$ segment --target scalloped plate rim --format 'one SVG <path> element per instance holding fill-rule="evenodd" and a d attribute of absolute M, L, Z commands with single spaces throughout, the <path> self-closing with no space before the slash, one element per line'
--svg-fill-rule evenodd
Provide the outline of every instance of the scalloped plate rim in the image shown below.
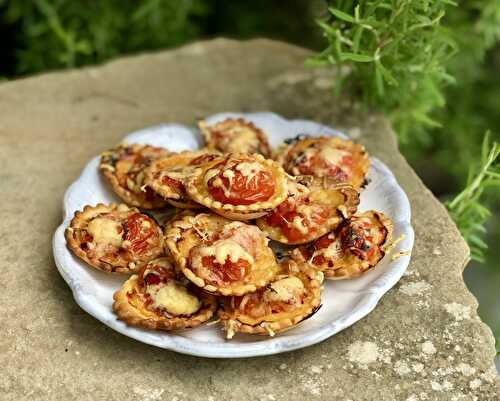
<path fill-rule="evenodd" d="M 396 284 L 403 275 L 409 263 L 414 242 L 414 233 L 411 223 L 411 208 L 406 194 L 400 186 L 391 170 L 377 158 L 371 157 L 372 167 L 392 182 L 393 188 L 397 193 L 401 209 L 397 219 L 393 219 L 394 223 L 399 224 L 409 247 L 409 254 L 391 262 L 391 269 L 374 281 L 370 288 L 362 291 L 364 295 L 354 309 L 326 325 L 311 332 L 295 334 L 285 338 L 279 336 L 258 341 L 234 344 L 226 341 L 218 344 L 206 343 L 180 336 L 172 337 L 165 332 L 161 344 L 145 330 L 127 326 L 116 319 L 111 321 L 103 317 L 94 303 L 99 303 L 95 297 L 82 291 L 79 284 L 74 282 L 61 260 L 60 252 L 69 252 L 65 245 L 64 230 L 72 217 L 68 209 L 69 198 L 77 186 L 92 170 L 98 156 L 88 161 L 78 178 L 66 189 L 63 200 L 63 221 L 56 230 L 53 237 L 53 251 L 55 264 L 59 272 L 71 289 L 75 300 L 82 309 L 112 329 L 144 343 L 165 349 L 195 356 L 215 358 L 239 358 L 270 355 L 295 350 L 316 344 L 347 328 L 367 315 L 375 308 L 382 296 Z M 306 123 L 321 127 L 325 134 L 349 138 L 344 133 L 311 120 L 301 119 L 286 119 L 274 113 L 268 112 L 249 113 L 223 112 L 205 118 L 212 121 L 231 116 L 242 116 L 249 119 L 258 118 L 268 118 L 277 119 L 281 123 Z M 175 123 L 164 123 L 133 131 L 124 137 L 124 141 L 134 141 L 144 135 L 164 128 L 185 129 L 194 132 L 194 128 Z"/>

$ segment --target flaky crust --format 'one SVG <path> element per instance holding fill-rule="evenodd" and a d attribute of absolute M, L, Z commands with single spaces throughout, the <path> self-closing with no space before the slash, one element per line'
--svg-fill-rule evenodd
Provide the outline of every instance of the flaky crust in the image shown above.
<path fill-rule="evenodd" d="M 180 208 L 194 209 L 203 207 L 189 198 L 184 190 L 180 190 L 172 186 L 162 182 L 162 174 L 168 171 L 179 173 L 178 181 L 185 186 L 190 176 L 198 166 L 194 165 L 190 166 L 190 163 L 195 159 L 203 155 L 213 153 L 213 152 L 206 149 L 197 151 L 186 151 L 168 156 L 164 158 L 152 162 L 149 167 L 145 169 L 145 184 L 151 188 L 164 199 L 174 206 Z"/>
<path fill-rule="evenodd" d="M 204 120 L 201 120 L 198 125 L 206 141 L 207 147 L 226 153 L 236 152 L 252 154 L 253 153 L 258 153 L 267 158 L 271 158 L 271 149 L 266 136 L 262 130 L 257 127 L 251 122 L 247 121 L 242 118 L 234 119 L 229 118 L 211 126 L 207 126 Z M 233 138 L 233 143 L 228 146 L 218 139 L 216 134 L 222 135 L 226 134 L 227 135 L 234 130 L 245 130 L 254 134 L 257 141 L 257 146 L 250 146 L 250 144 L 239 144 L 235 145 Z M 241 136 L 242 132 L 236 132 L 236 135 Z M 237 147 L 237 149 L 233 149 L 233 147 Z"/>
<path fill-rule="evenodd" d="M 119 260 L 111 261 L 106 262 L 97 257 L 90 257 L 88 253 L 80 247 L 82 244 L 74 234 L 77 230 L 86 228 L 90 220 L 102 214 L 109 213 L 122 213 L 122 217 L 134 214 L 140 211 L 136 208 L 131 208 L 123 204 L 111 204 L 107 205 L 100 203 L 95 206 L 86 205 L 82 211 L 76 211 L 74 216 L 69 225 L 65 231 L 65 238 L 68 246 L 74 254 L 91 266 L 101 271 L 108 273 L 117 273 L 128 274 L 136 272 L 145 264 L 150 260 L 160 256 L 163 252 L 163 239 L 160 227 L 156 225 L 159 235 L 159 244 L 157 248 L 152 249 L 151 257 L 146 260 L 140 260 L 138 259 L 126 262 Z"/>
<path fill-rule="evenodd" d="M 324 206 L 325 208 L 332 209 L 328 218 L 318 226 L 315 226 L 303 239 L 292 241 L 284 234 L 280 227 L 269 225 L 265 216 L 256 220 L 256 223 L 263 232 L 271 239 L 285 244 L 295 245 L 302 244 L 312 241 L 333 230 L 346 218 L 348 218 L 355 213 L 359 204 L 359 192 L 351 186 L 347 184 L 340 184 L 327 177 L 301 176 L 289 178 L 290 185 L 295 186 L 299 184 L 307 189 L 303 196 L 308 196 L 310 200 L 308 204 L 315 204 Z M 293 203 L 293 198 L 301 195 L 292 190 L 289 195 L 289 200 Z"/>
<path fill-rule="evenodd" d="M 226 336 L 229 340 L 238 332 L 250 334 L 255 334 L 273 336 L 278 333 L 291 329 L 301 322 L 310 317 L 321 307 L 321 285 L 323 281 L 323 274 L 303 263 L 299 264 L 291 260 L 287 260 L 281 263 L 282 274 L 276 277 L 276 280 L 290 276 L 298 277 L 304 285 L 307 294 L 304 304 L 295 310 L 287 312 L 273 313 L 257 319 L 247 315 L 231 307 L 231 297 L 222 299 L 221 307 L 218 311 L 218 316 L 226 332 Z"/>
<path fill-rule="evenodd" d="M 176 316 L 168 317 L 147 309 L 138 295 L 142 290 L 139 284 L 139 275 L 134 275 L 130 277 L 114 295 L 113 309 L 118 318 L 127 324 L 133 326 L 137 326 L 149 329 L 169 331 L 196 327 L 210 319 L 216 311 L 218 306 L 216 297 L 208 294 L 201 293 L 197 294 L 198 299 L 202 302 L 202 306 L 195 314 L 188 316 Z"/>
<path fill-rule="evenodd" d="M 360 213 L 353 217 L 369 217 L 379 228 L 385 228 L 386 232 L 385 237 L 379 246 L 379 252 L 372 257 L 363 260 L 350 253 L 348 253 L 341 258 L 337 259 L 332 262 L 328 259 L 321 265 L 317 265 L 305 260 L 304 255 L 299 248 L 294 249 L 292 253 L 292 258 L 298 262 L 303 262 L 307 263 L 313 268 L 323 271 L 325 278 L 332 280 L 338 280 L 354 278 L 375 267 L 385 255 L 385 247 L 391 241 L 393 232 L 393 222 L 381 212 L 371 210 L 366 212 Z"/>
<path fill-rule="evenodd" d="M 127 204 L 145 209 L 157 209 L 165 206 L 166 202 L 151 190 L 143 187 L 144 169 L 155 159 L 166 156 L 171 153 L 166 150 L 148 145 L 132 144 L 133 145 L 121 144 L 118 147 L 102 153 L 99 168 L 103 175 L 107 180 L 116 194 Z M 120 167 L 128 158 L 128 165 L 133 172 L 133 176 L 129 177 L 129 172 Z"/>
<path fill-rule="evenodd" d="M 303 156 L 305 151 L 314 145 L 319 149 L 323 149 L 327 147 L 335 148 L 340 147 L 348 150 L 351 155 L 353 160 L 352 165 L 353 167 L 351 176 L 348 178 L 337 178 L 337 181 L 351 185 L 358 190 L 363 184 L 370 165 L 369 158 L 364 146 L 342 138 L 329 136 L 320 136 L 314 137 L 300 136 L 296 138 L 286 141 L 287 143 L 279 147 L 276 151 L 274 155 L 275 160 L 282 166 L 287 173 L 294 175 L 300 175 L 293 171 L 293 160 L 298 160 Z"/>
<path fill-rule="evenodd" d="M 255 291 L 260 288 L 268 284 L 274 277 L 279 269 L 272 251 L 267 245 L 262 247 L 257 259 L 254 263 L 249 277 L 247 282 L 236 281 L 227 286 L 217 286 L 211 283 L 207 282 L 196 274 L 188 265 L 189 254 L 192 248 L 203 243 L 205 239 L 215 232 L 220 230 L 227 224 L 231 223 L 232 221 L 216 215 L 203 213 L 196 216 L 186 216 L 179 220 L 174 222 L 167 227 L 165 231 L 165 244 L 176 262 L 177 267 L 181 270 L 185 277 L 199 287 L 208 292 L 220 295 L 240 295 Z"/>
<path fill-rule="evenodd" d="M 214 199 L 208 190 L 204 182 L 205 176 L 208 171 L 221 163 L 221 160 L 217 160 L 199 167 L 190 178 L 186 187 L 188 193 L 194 201 L 210 209 L 220 215 L 235 220 L 250 220 L 263 216 L 286 199 L 287 195 L 287 190 L 286 177 L 283 169 L 272 160 L 266 159 L 261 155 L 257 154 L 252 155 L 238 154 L 231 154 L 226 156 L 226 159 L 233 158 L 238 159 L 240 158 L 257 162 L 273 175 L 275 186 L 274 194 L 268 200 L 254 203 L 247 205 L 240 205 L 224 204 Z"/>

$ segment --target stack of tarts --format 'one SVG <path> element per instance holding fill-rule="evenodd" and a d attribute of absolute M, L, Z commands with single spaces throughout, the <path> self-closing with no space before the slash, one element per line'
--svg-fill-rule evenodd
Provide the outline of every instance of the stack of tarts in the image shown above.
<path fill-rule="evenodd" d="M 300 323 L 320 309 L 323 278 L 335 280 L 354 278 L 376 266 L 383 257 L 392 233 L 392 222 L 378 211 L 358 212 L 359 197 L 369 166 L 368 154 L 361 145 L 335 137 L 315 137 L 301 136 L 288 141 L 273 152 L 263 131 L 244 119 L 228 119 L 211 126 L 199 123 L 207 147 L 196 151 L 175 152 L 148 145 L 121 145 L 102 154 L 100 170 L 116 194 L 125 203 L 88 206 L 77 212 L 64 233 L 72 253 L 102 272 L 131 275 L 114 295 L 113 309 L 119 319 L 130 325 L 159 330 L 192 329 L 216 316 L 230 339 L 238 332 L 273 336 Z"/>

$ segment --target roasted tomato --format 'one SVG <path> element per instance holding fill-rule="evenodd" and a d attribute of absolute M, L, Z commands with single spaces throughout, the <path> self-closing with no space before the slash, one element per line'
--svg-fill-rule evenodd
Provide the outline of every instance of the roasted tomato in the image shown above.
<path fill-rule="evenodd" d="M 297 242 L 309 237 L 311 229 L 315 229 L 323 223 L 328 218 L 328 210 L 318 205 L 307 205 L 311 208 L 308 217 L 297 211 L 298 202 L 287 200 L 281 204 L 269 214 L 265 217 L 266 221 L 270 226 L 279 227 L 290 243 Z"/>
<path fill-rule="evenodd" d="M 125 233 L 124 239 L 130 242 L 128 249 L 132 254 L 139 255 L 145 252 L 148 248 L 148 239 L 158 234 L 154 227 L 155 227 L 155 223 L 151 218 L 139 213 L 137 213 L 130 216 L 124 223 Z"/>
<path fill-rule="evenodd" d="M 247 168 L 241 168 L 242 165 L 250 165 L 250 163 L 245 163 L 236 164 L 230 167 L 222 168 L 220 172 L 209 180 L 207 184 L 208 190 L 215 200 L 225 204 L 238 205 L 249 205 L 258 202 L 266 201 L 271 198 L 275 190 L 275 185 L 273 177 L 271 173 L 265 170 L 252 170 L 252 167 Z"/>
<path fill-rule="evenodd" d="M 251 265 L 248 261 L 242 259 L 238 259 L 234 264 L 228 257 L 223 265 L 217 263 L 214 256 L 206 256 L 202 258 L 202 263 L 204 267 L 208 269 L 212 273 L 213 277 L 212 276 L 213 281 L 219 284 L 228 283 L 238 281 L 242 279 L 249 273 Z"/>
<path fill-rule="evenodd" d="M 184 184 L 180 181 L 172 178 L 166 175 L 161 178 L 162 185 L 163 184 L 167 185 L 171 187 L 176 191 L 180 193 L 184 193 L 185 192 L 185 188 Z"/>

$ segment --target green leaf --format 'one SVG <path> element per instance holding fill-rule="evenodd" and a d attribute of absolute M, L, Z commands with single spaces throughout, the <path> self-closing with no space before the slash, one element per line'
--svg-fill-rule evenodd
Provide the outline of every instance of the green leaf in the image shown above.
<path fill-rule="evenodd" d="M 364 63 L 371 62 L 374 60 L 372 56 L 365 54 L 359 54 L 347 52 L 342 52 L 341 55 L 341 59 L 343 60 L 347 60 Z"/>
<path fill-rule="evenodd" d="M 339 19 L 344 21 L 347 22 L 354 23 L 355 21 L 354 17 L 340 10 L 333 8 L 329 8 L 330 13 Z"/>

